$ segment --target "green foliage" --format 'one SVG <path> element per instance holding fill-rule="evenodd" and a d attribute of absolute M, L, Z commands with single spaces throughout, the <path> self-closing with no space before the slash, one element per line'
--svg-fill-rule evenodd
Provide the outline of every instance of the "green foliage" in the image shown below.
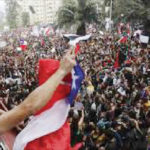
<path fill-rule="evenodd" d="M 150 1 L 148 0 L 114 0 L 113 3 L 113 17 L 116 22 L 118 22 L 120 18 L 120 15 L 123 14 L 124 14 L 124 19 L 127 21 L 129 21 L 133 23 L 136 22 L 141 22 L 141 20 L 144 24 L 150 21 Z"/>
<path fill-rule="evenodd" d="M 11 28 L 16 28 L 17 24 L 17 19 L 18 11 L 17 13 L 18 3 L 15 1 L 17 0 L 5 0 L 6 5 L 6 9 L 7 17 L 6 15 L 8 24 L 10 27 Z"/>
<path fill-rule="evenodd" d="M 86 23 L 91 23 L 96 22 L 97 24 L 98 20 L 98 15 L 96 7 L 96 4 L 90 0 L 64 0 L 63 5 L 59 10 L 58 13 L 58 17 L 57 22 L 60 27 L 64 27 L 64 26 L 68 28 L 69 27 L 73 25 L 76 25 L 78 27 L 77 32 L 78 30 L 77 34 L 82 34 L 86 34 L 85 29 L 86 31 L 85 25 L 86 27 Z M 80 32 L 81 30 L 81 33 Z"/>
<path fill-rule="evenodd" d="M 22 15 L 22 22 L 23 26 L 27 27 L 25 26 L 29 25 L 30 19 L 29 13 L 27 12 L 23 12 Z"/>

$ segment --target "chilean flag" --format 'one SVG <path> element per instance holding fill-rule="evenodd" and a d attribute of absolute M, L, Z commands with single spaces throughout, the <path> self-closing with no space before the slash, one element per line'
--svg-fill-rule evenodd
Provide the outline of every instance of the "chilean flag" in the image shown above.
<path fill-rule="evenodd" d="M 70 127 L 67 118 L 70 108 L 70 104 L 72 104 L 73 100 L 76 96 L 80 87 L 81 83 L 84 78 L 84 74 L 82 70 L 78 64 L 77 64 L 72 71 L 72 73 L 68 74 L 63 80 L 57 88 L 48 104 L 38 112 L 37 113 L 31 120 L 25 128 L 17 137 L 14 145 L 13 150 L 78 150 L 82 145 L 81 143 L 77 144 L 74 148 L 71 148 L 70 143 Z M 52 74 L 54 74 L 59 67 L 59 61 L 55 60 L 40 60 L 39 63 L 39 83 L 40 85 L 44 83 Z"/>
<path fill-rule="evenodd" d="M 21 47 L 22 51 L 25 51 L 27 48 L 27 42 L 23 40 L 20 40 L 20 49 Z"/>
<path fill-rule="evenodd" d="M 75 55 L 78 55 L 76 54 L 80 53 L 80 46 L 78 42 L 76 45 L 75 51 Z"/>

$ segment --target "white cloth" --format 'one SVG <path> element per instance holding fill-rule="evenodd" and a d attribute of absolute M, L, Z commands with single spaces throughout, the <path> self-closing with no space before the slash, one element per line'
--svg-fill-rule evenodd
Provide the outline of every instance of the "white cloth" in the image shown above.
<path fill-rule="evenodd" d="M 96 106 L 95 101 L 91 106 L 91 110 L 97 111 L 96 110 Z"/>
<path fill-rule="evenodd" d="M 84 35 L 86 36 L 82 36 L 75 39 L 76 40 L 71 40 L 69 43 L 69 44 L 75 46 L 78 42 L 79 44 L 79 41 L 87 40 L 92 36 L 90 35 Z"/>
<path fill-rule="evenodd" d="M 114 78 L 113 81 L 113 85 L 118 86 L 121 82 L 121 80 L 116 78 Z"/>
<path fill-rule="evenodd" d="M 126 96 L 126 91 L 122 89 L 124 88 L 120 87 L 117 91 L 123 96 Z"/>

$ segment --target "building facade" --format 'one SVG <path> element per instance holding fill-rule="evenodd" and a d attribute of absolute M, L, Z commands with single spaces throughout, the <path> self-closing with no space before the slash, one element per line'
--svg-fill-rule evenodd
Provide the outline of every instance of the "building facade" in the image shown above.
<path fill-rule="evenodd" d="M 18 22 L 20 25 L 22 21 L 22 14 L 23 12 L 27 12 L 29 14 L 30 20 L 30 25 L 32 25 L 40 23 L 51 23 L 53 24 L 55 22 L 56 18 L 56 14 L 59 8 L 62 4 L 62 0 L 17 0 L 17 1 L 20 6 L 18 9 L 19 14 L 18 18 Z"/>

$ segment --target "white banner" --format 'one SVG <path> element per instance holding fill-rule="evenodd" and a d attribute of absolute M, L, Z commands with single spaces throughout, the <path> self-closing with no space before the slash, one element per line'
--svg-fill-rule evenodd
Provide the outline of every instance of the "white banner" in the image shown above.
<path fill-rule="evenodd" d="M 6 46 L 8 44 L 4 41 L 0 41 L 0 48 L 2 48 Z"/>
<path fill-rule="evenodd" d="M 149 36 L 140 35 L 140 42 L 143 43 L 148 44 L 149 40 Z"/>
<path fill-rule="evenodd" d="M 74 46 L 80 41 L 84 41 L 90 39 L 91 35 L 84 35 L 86 36 L 81 36 L 75 39 L 76 40 L 71 40 L 69 43 L 69 44 Z"/>

